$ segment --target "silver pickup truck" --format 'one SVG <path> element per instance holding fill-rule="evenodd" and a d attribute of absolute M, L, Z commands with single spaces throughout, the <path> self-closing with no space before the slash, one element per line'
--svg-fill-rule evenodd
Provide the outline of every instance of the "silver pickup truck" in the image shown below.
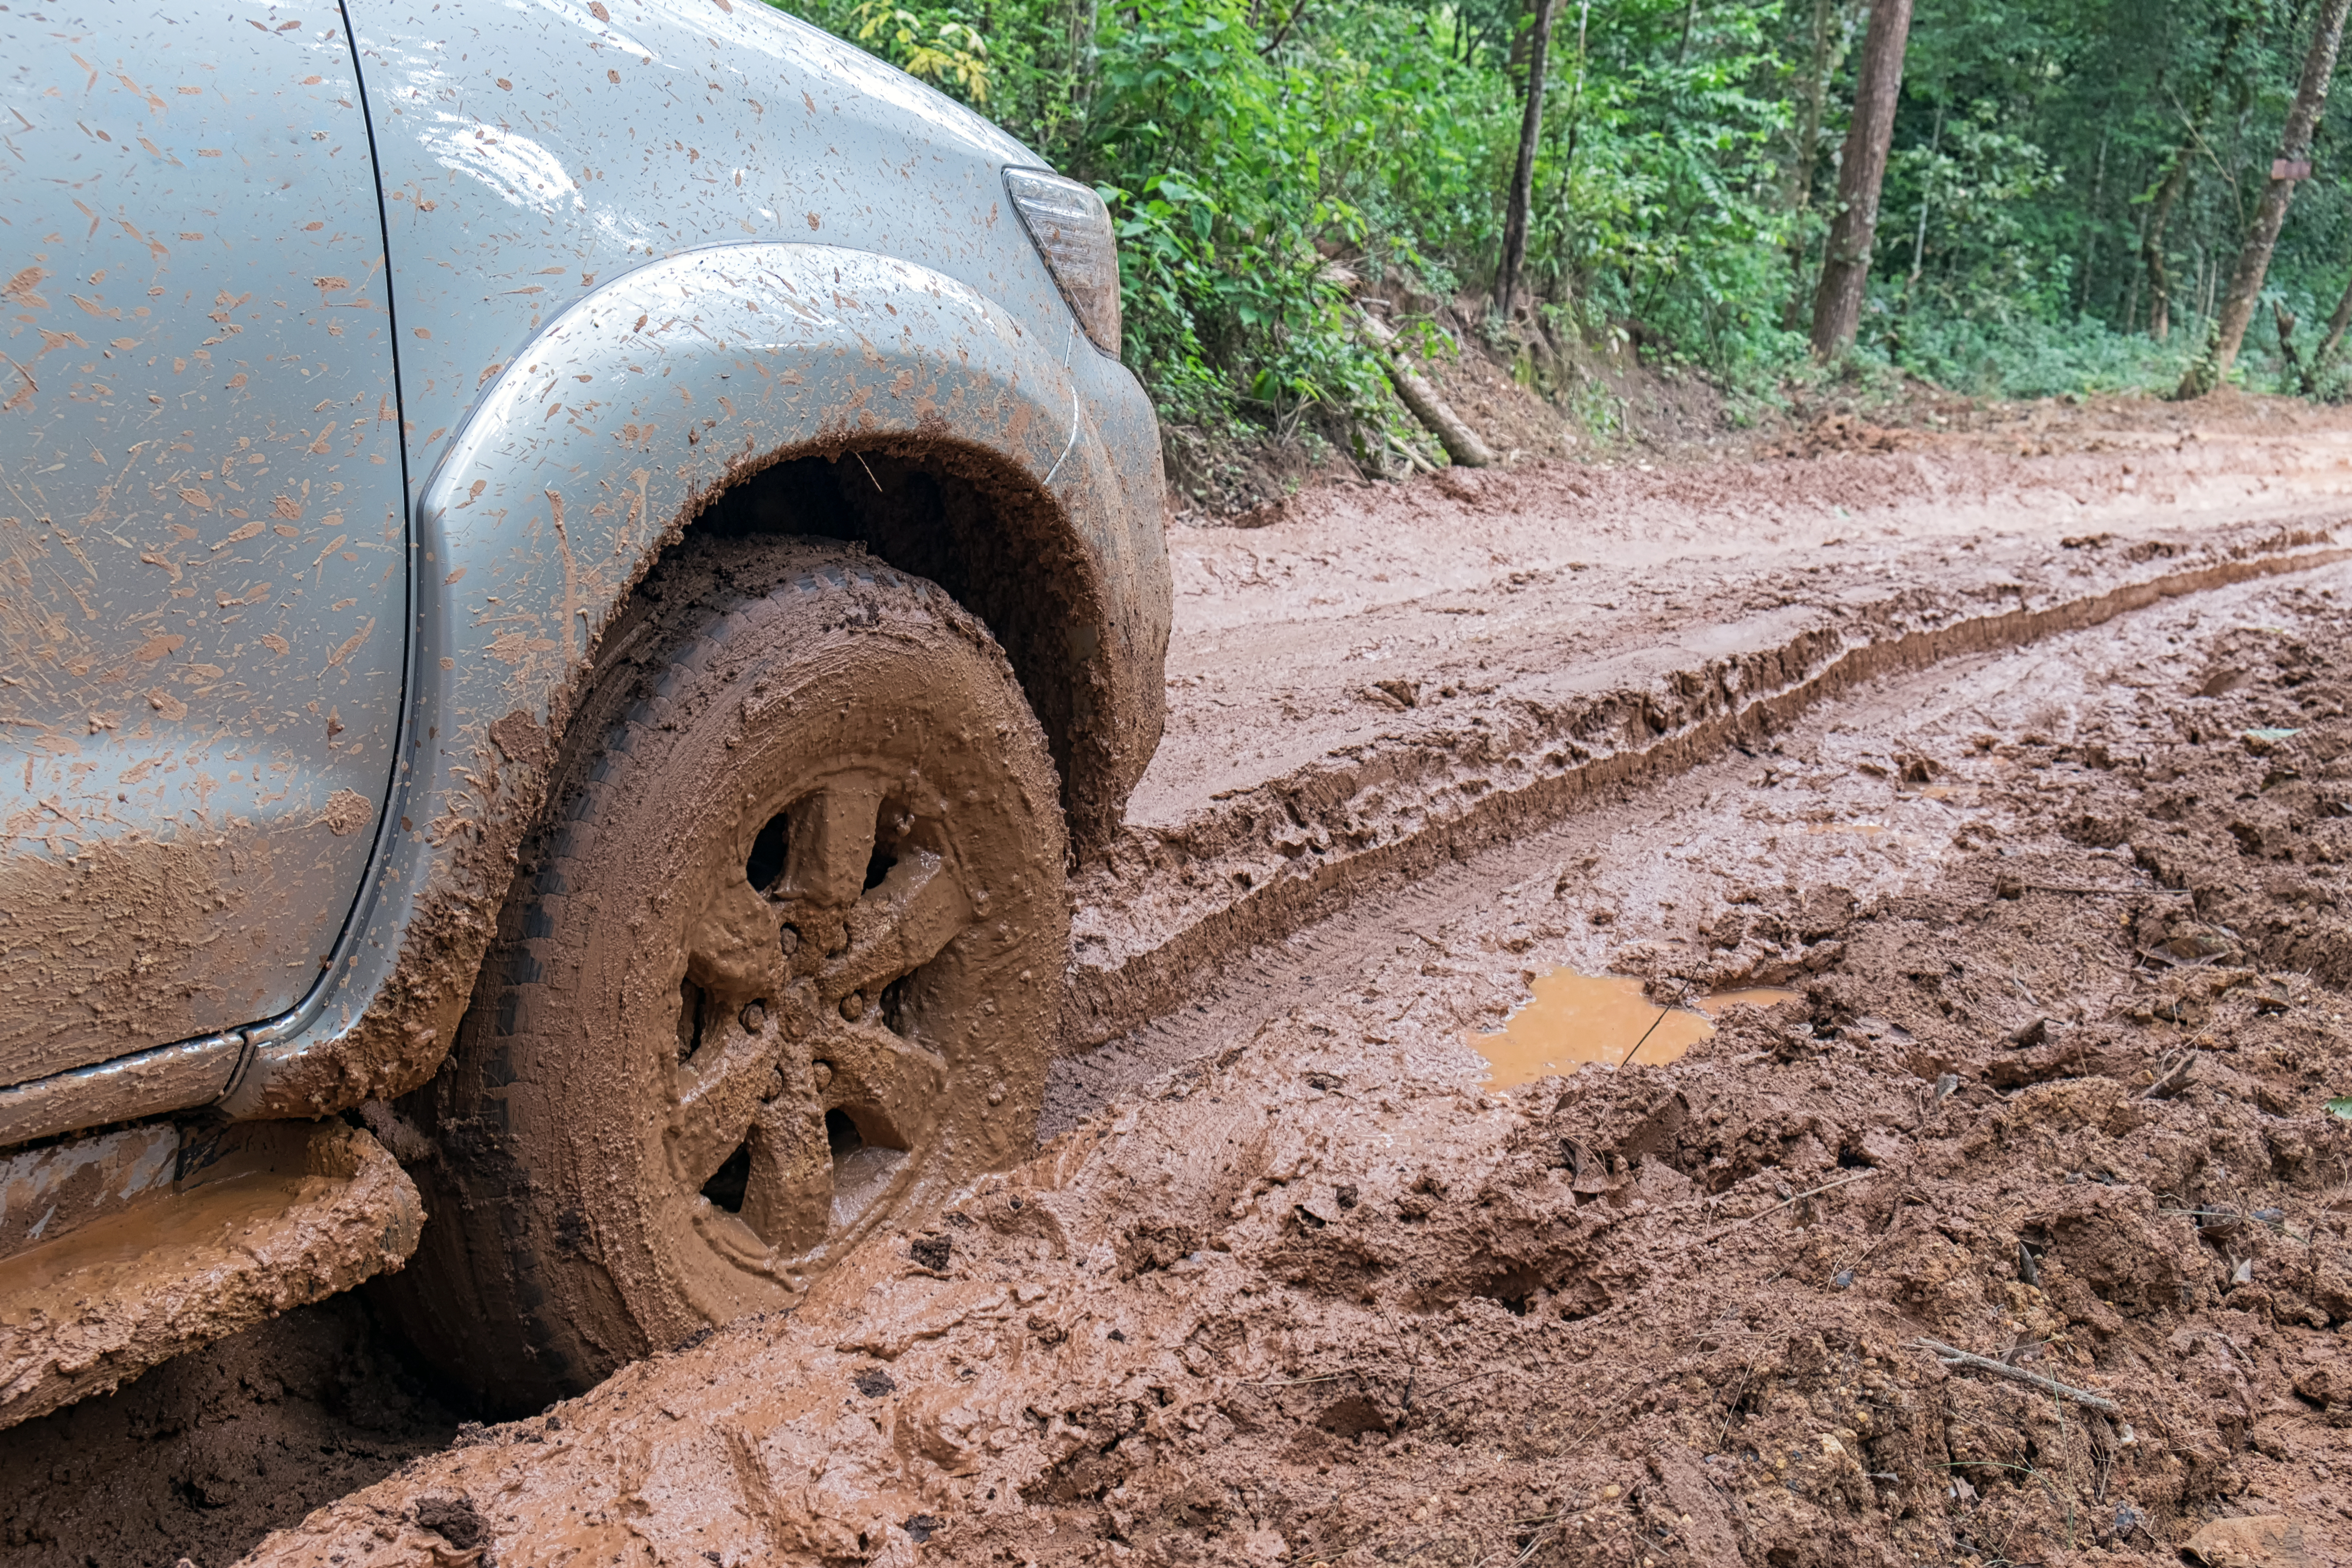
<path fill-rule="evenodd" d="M 974 114 L 756 0 L 303 0 L 122 11 L 100 0 L 32 0 L 4 12 L 0 414 L 0 1426 L 54 1409 L 192 1346 L 373 1276 L 414 1340 L 488 1409 L 528 1410 L 709 1323 L 790 1303 L 845 1247 L 1031 1145 L 1067 964 L 1066 867 L 1109 834 L 1160 734 L 1170 600 L 1157 425 L 1119 351 L 1118 260 L 1104 205 Z"/>

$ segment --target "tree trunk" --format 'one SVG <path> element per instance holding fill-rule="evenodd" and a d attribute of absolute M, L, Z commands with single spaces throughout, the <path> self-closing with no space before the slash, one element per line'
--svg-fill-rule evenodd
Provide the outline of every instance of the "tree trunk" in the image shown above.
<path fill-rule="evenodd" d="M 2165 233 L 2169 216 L 2187 186 L 2194 140 L 2194 132 L 2183 143 L 2155 196 L 2141 247 L 2149 291 L 2149 334 L 2154 342 L 2162 342 L 2168 339 L 2171 282 L 2164 253 Z"/>
<path fill-rule="evenodd" d="M 1097 28 L 1097 0 L 1071 0 L 1066 26 L 1068 95 L 1073 118 L 1084 121 L 1092 98 Z"/>
<path fill-rule="evenodd" d="M 2103 199 L 2105 170 L 2108 147 L 2107 130 L 2103 124 L 2095 166 L 2095 176 L 2086 216 L 2084 258 L 2076 310 L 2078 317 L 2089 310 L 2098 235 L 2099 209 Z"/>
<path fill-rule="evenodd" d="M 2275 174 L 2266 184 L 2257 213 L 2224 294 L 2208 345 L 2185 375 L 2175 395 L 2186 399 L 2210 394 L 2226 376 L 2242 344 L 2297 181 Z M 2282 137 L 2280 161 L 2292 164 L 2308 160 L 2313 136 L 2323 113 L 2350 0 L 2320 0 L 2311 44 Z"/>
<path fill-rule="evenodd" d="M 1559 0 L 1537 0 L 1528 44 L 1524 115 L 1513 179 L 1508 194 L 1501 258 L 1495 288 L 1495 309 L 1507 319 L 1525 258 L 1529 209 L 1531 204 L 1535 158 L 1540 138 L 1549 37 Z"/>
<path fill-rule="evenodd" d="M 2171 279 L 2164 250 L 2165 233 L 2169 217 L 2188 188 L 2194 158 L 2220 85 L 2246 27 L 2242 13 L 2232 13 L 2228 18 L 2214 69 L 2197 97 L 2184 135 L 2153 195 L 2140 246 L 2149 289 L 2149 336 L 2158 343 L 2168 340 L 2170 323 Z"/>
<path fill-rule="evenodd" d="M 1944 126 L 1946 108 L 1938 104 L 1929 151 L 1929 175 L 1922 183 L 1922 192 L 1914 240 L 1914 247 L 1910 268 L 1905 284 L 1904 296 L 1906 309 L 1912 292 L 1921 279 L 1924 264 L 1924 246 L 1930 208 L 1930 192 L 1935 163 L 1939 156 L 1941 132 Z"/>
<path fill-rule="evenodd" d="M 1790 214 L 1801 216 L 1809 209 L 1829 79 L 1834 69 L 1832 25 L 1845 0 L 1813 0 L 1811 25 L 1811 47 L 1801 89 L 1801 108 L 1784 204 Z M 1783 314 L 1783 327 L 1794 331 L 1801 309 L 1806 246 L 1801 225 L 1792 225 L 1789 250 L 1792 281 Z"/>
<path fill-rule="evenodd" d="M 2328 321 L 2321 341 L 2304 376 L 2303 390 L 2306 395 L 2315 394 L 2317 378 L 2342 342 L 2348 328 L 2352 328 L 2352 280 L 2348 282 Z"/>
<path fill-rule="evenodd" d="M 1882 184 L 1900 90 L 1912 0 L 1872 0 L 1850 127 L 1842 155 L 1839 187 L 1840 207 L 1831 230 L 1815 304 L 1811 341 L 1814 355 L 1826 361 L 1852 346 L 1866 290 Z M 2352 0 L 2327 0 L 2334 5 Z"/>
<path fill-rule="evenodd" d="M 2303 363 L 2293 340 L 2298 319 L 2281 301 L 2273 300 L 2272 310 L 2285 380 L 2290 385 L 2299 384 L 2308 390 L 2310 372 Z"/>

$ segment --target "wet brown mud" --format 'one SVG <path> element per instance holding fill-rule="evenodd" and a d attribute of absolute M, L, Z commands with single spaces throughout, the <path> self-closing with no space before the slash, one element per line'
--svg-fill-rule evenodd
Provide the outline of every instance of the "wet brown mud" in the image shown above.
<path fill-rule="evenodd" d="M 1775 738 L 1309 927 L 1266 962 L 1315 965 L 1269 1009 L 1203 1000 L 1189 1063 L 1107 1092 L 1035 1161 L 859 1254 L 791 1317 L 741 1323 L 342 1501 L 262 1545 L 261 1563 L 425 1563 L 481 1544 L 501 1562 L 1631 1563 L 2174 1563 L 2187 1542 L 2296 1542 L 2308 1562 L 2347 1561 L 2352 1129 L 2323 1109 L 2344 1088 L 2352 773 L 2352 568 L 2218 592 L 1927 675 L 1874 684 Z M 1496 1094 L 1465 1032 L 1493 1029 L 1557 966 L 1639 978 L 1654 995 L 1775 984 L 1801 1001 L 1732 1009 L 1677 1062 L 1580 1070 Z"/>
<path fill-rule="evenodd" d="M 440 1405 L 371 1318 L 361 1296 L 346 1294 L 287 1315 L 154 1369 L 126 1388 L 0 1434 L 0 1560 L 31 1568 L 172 1564 L 184 1556 L 206 1568 L 230 1562 L 268 1530 L 448 1444 L 459 1417 Z"/>
<path fill-rule="evenodd" d="M 1759 736 L 1870 679 L 2098 624 L 2158 602 L 2331 559 L 2352 489 L 2352 440 L 2335 416 L 2238 419 L 2220 409 L 2152 411 L 2069 430 L 2039 414 L 2015 429 L 1910 434 L 1901 448 L 1690 465 L 1533 463 L 1362 489 L 1320 489 L 1277 508 L 1260 528 L 1183 527 L 1171 532 L 1178 614 L 1170 654 L 1168 731 L 1117 838 L 1082 868 L 1066 1039 L 1107 1043 L 1215 984 L 1229 952 L 1284 937 L 1368 887 L 1442 866 Z"/>
<path fill-rule="evenodd" d="M 1714 1031 L 1713 1016 L 1731 1005 L 1768 1006 L 1801 999 L 1798 993 L 1768 987 L 1748 988 L 1685 999 L 1654 1000 L 1643 982 L 1629 977 L 1584 975 L 1564 969 L 1538 976 L 1530 984 L 1531 999 L 1499 1032 L 1470 1034 L 1467 1043 L 1490 1064 L 1483 1081 L 1489 1089 L 1505 1089 L 1566 1073 L 1588 1062 L 1618 1068 L 1637 1060 L 1659 1064 L 1676 1060 Z"/>

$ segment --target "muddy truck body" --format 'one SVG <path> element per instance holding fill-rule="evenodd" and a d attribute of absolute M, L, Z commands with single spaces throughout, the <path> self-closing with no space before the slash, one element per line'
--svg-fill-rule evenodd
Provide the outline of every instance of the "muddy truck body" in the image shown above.
<path fill-rule="evenodd" d="M 10 13 L 0 522 L 0 1425 L 41 1414 L 223 1333 L 370 1278 L 415 1342 L 490 1406 L 530 1408 L 712 1321 L 786 1303 L 862 1236 L 1030 1146 L 1067 961 L 1066 865 L 1110 833 L 1160 735 L 1170 599 L 1157 425 L 1118 353 L 1117 260 L 1103 204 L 982 120 L 881 63 L 751 0 L 296 0 L 142 19 L 71 0 Z"/>

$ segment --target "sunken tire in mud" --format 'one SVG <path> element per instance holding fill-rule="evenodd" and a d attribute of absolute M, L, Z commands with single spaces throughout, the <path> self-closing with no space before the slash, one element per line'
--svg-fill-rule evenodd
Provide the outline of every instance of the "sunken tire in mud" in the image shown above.
<path fill-rule="evenodd" d="M 1068 943 L 1064 823 L 1046 742 L 1002 652 L 983 627 L 937 588 L 831 542 L 732 539 L 682 545 L 632 605 L 575 719 L 449 1062 L 408 1104 L 440 1152 L 418 1174 L 430 1218 L 416 1260 L 385 1292 L 420 1349 L 491 1410 L 527 1412 L 710 1324 L 791 1304 L 824 1268 L 891 1219 L 1026 1152 L 1034 1135 Z"/>

